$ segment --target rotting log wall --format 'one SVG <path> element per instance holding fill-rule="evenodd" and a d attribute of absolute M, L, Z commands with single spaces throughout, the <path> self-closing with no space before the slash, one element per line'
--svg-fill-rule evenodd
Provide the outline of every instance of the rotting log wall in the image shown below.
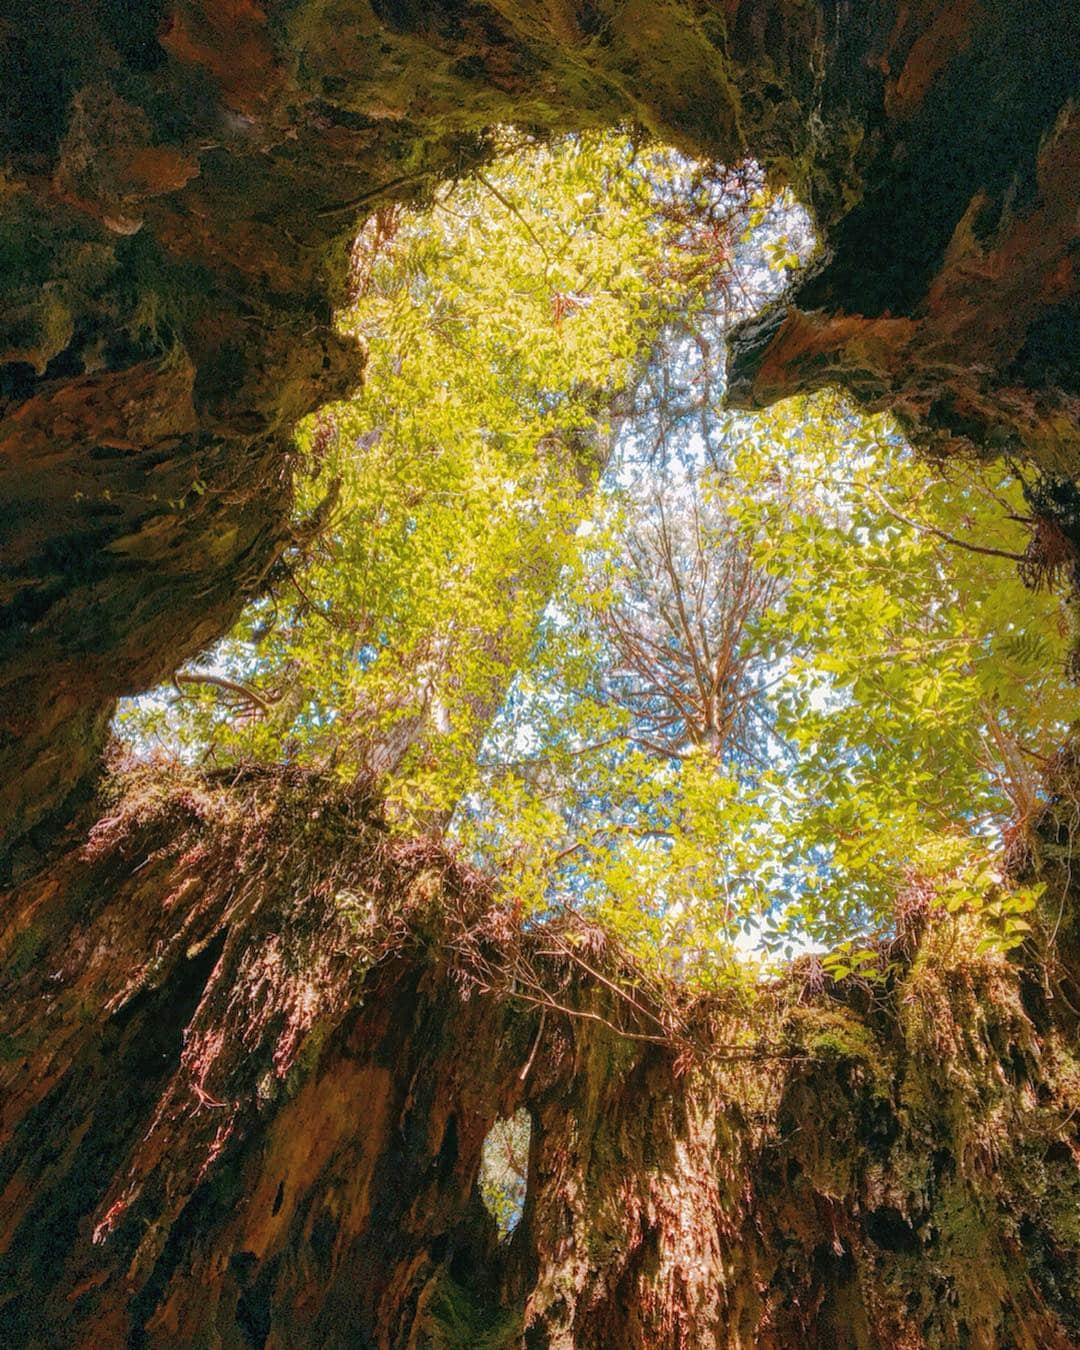
<path fill-rule="evenodd" d="M 689 1063 L 670 1047 L 615 1034 L 606 1022 L 626 1021 L 604 985 L 556 959 L 544 967 L 547 988 L 583 1016 L 545 1013 L 493 987 L 490 972 L 545 943 L 543 930 L 524 935 L 483 885 L 433 846 L 390 842 L 364 803 L 300 775 L 262 775 L 231 785 L 186 778 L 167 787 L 148 774 L 111 805 L 94 833 L 4 901 L 0 1041 L 0 1339 L 11 1345 L 436 1346 L 950 1346 L 1071 1347 L 1080 1337 L 1080 1136 L 1075 899 L 1067 897 L 1055 947 L 1009 964 L 931 927 L 899 954 L 904 971 L 889 991 L 832 996 L 795 976 L 781 1008 L 750 1032 L 737 1014 L 703 1003 L 698 1011 L 715 1042 L 760 1040 L 781 1058 L 725 1064 Z M 511 1241 L 500 1245 L 475 1187 L 481 1144 L 494 1119 L 525 1105 L 534 1120 L 526 1212 Z M 1048 877 L 1072 842 L 1046 829 Z M 593 967 L 611 971 L 600 939 L 585 934 Z"/>
<path fill-rule="evenodd" d="M 476 929 L 492 960 L 522 941 L 468 879 L 424 846 L 391 850 L 361 804 L 329 801 L 313 785 L 157 788 L 113 805 L 96 827 L 85 798 L 115 697 L 153 685 L 223 632 L 289 543 L 291 426 L 359 380 L 364 354 L 331 328 L 355 221 L 381 199 L 413 199 L 487 154 L 487 126 L 596 127 L 630 117 L 694 153 L 757 157 L 813 210 L 825 250 L 813 273 L 732 341 L 731 398 L 749 408 L 829 382 L 900 415 L 913 436 L 941 454 L 1006 452 L 1071 478 L 1077 476 L 1075 35 L 1072 4 L 645 0 L 575 5 L 149 0 L 29 0 L 0 22 L 0 871 L 17 885 L 0 903 L 0 1335 L 14 1345 L 554 1345 L 1068 1346 L 1080 1342 L 1077 1156 L 1075 922 L 1057 932 L 1060 990 L 1034 965 L 962 959 L 928 935 L 886 1010 L 808 994 L 784 1020 L 790 1059 L 752 1070 L 688 1069 L 666 1048 L 617 1036 L 601 1022 L 536 1011 L 481 989 L 455 942 Z M 536 1121 L 527 1213 L 511 1244 L 500 1248 L 474 1191 L 480 1144 L 492 1120 L 524 1103 Z M 602 990 L 555 966 L 550 982 L 581 1010 L 609 1014 Z"/>
<path fill-rule="evenodd" d="M 895 407 L 913 434 L 940 451 L 1005 451 L 1071 477 L 1077 472 L 1075 197 L 1075 7 L 1066 0 L 896 3 L 892 0 L 608 0 L 585 4 L 439 4 L 426 0 L 239 0 L 27 1 L 0 22 L 0 876 L 30 873 L 86 792 L 116 696 L 151 687 L 223 633 L 289 543 L 290 432 L 296 420 L 360 379 L 364 355 L 331 328 L 356 220 L 380 200 L 417 197 L 487 154 L 486 128 L 505 123 L 555 129 L 635 120 L 693 153 L 757 157 L 813 210 L 825 249 L 820 265 L 781 304 L 734 339 L 731 397 L 747 408 L 826 383 L 845 386 L 870 407 Z"/>

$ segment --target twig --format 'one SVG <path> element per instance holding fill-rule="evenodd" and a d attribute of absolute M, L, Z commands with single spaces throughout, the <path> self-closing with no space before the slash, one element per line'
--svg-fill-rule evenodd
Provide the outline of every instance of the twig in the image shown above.
<path fill-rule="evenodd" d="M 871 485 L 862 483 L 854 485 L 867 489 L 887 513 L 902 523 L 917 530 L 933 534 L 952 546 L 961 548 L 973 553 L 1000 558 L 1021 563 L 1026 561 L 1024 555 L 1007 550 L 973 544 L 960 539 L 937 527 L 924 522 L 919 522 L 904 515 L 895 509 L 879 491 Z"/>
<path fill-rule="evenodd" d="M 342 487 L 342 477 L 336 476 L 329 484 L 326 494 L 310 514 L 291 528 L 291 541 L 295 547 L 302 549 L 312 543 L 325 529 L 339 501 Z"/>
<path fill-rule="evenodd" d="M 208 685 L 236 695 L 268 714 L 270 710 L 270 703 L 277 700 L 268 700 L 251 688 L 222 676 L 202 671 L 186 671 L 174 673 L 173 682 L 177 687 L 184 685 Z"/>
<path fill-rule="evenodd" d="M 421 181 L 431 175 L 430 170 L 422 173 L 401 176 L 375 187 L 368 189 L 352 198 L 317 209 L 312 214 L 317 218 L 323 218 L 349 211 L 396 189 Z"/>
<path fill-rule="evenodd" d="M 529 1057 L 519 1076 L 519 1081 L 524 1082 L 527 1077 L 535 1059 L 538 1051 L 545 1023 L 547 1008 L 542 1007 L 537 1031 Z"/>
<path fill-rule="evenodd" d="M 528 222 L 512 202 L 481 173 L 477 170 L 475 174 L 476 179 L 509 211 L 513 214 L 540 250 L 546 264 L 550 267 L 551 260 L 547 250 Z"/>

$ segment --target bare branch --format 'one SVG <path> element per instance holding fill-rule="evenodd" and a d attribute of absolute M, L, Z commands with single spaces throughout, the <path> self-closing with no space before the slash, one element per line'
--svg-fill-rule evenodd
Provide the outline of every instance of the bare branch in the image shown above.
<path fill-rule="evenodd" d="M 214 687 L 237 696 L 263 714 L 270 713 L 270 706 L 276 699 L 266 697 L 248 686 L 210 672 L 202 671 L 181 671 L 174 674 L 172 681 L 177 688 L 183 685 L 202 685 Z"/>

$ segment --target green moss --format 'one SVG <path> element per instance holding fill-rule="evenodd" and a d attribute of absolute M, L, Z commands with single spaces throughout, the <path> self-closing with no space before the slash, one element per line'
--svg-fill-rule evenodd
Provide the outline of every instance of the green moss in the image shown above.
<path fill-rule="evenodd" d="M 25 1058 L 29 1052 L 30 1045 L 27 1037 L 19 1036 L 12 1036 L 5 1033 L 0 1033 L 0 1063 L 15 1063 Z"/>
<path fill-rule="evenodd" d="M 519 1345 L 522 1332 L 522 1316 L 519 1309 L 482 1307 L 477 1299 L 453 1280 L 445 1271 L 439 1271 L 433 1291 L 429 1295 L 417 1329 L 421 1334 L 416 1343 L 434 1350 L 502 1350 Z"/>
<path fill-rule="evenodd" d="M 31 968 L 48 945 L 48 935 L 42 928 L 30 926 L 17 935 L 12 944 L 5 971 L 6 977 L 12 981 L 17 980 Z"/>
<path fill-rule="evenodd" d="M 336 1022 L 328 1019 L 322 1019 L 314 1024 L 303 1040 L 292 1064 L 286 1073 L 284 1086 L 287 1097 L 293 1097 L 317 1065 L 324 1045 Z"/>
<path fill-rule="evenodd" d="M 857 1065 L 866 1071 L 873 1095 L 878 1097 L 892 1095 L 893 1062 L 883 1045 L 864 1021 L 851 1011 L 836 1006 L 801 1009 L 795 1015 L 796 1039 L 810 1056 L 825 1063 L 838 1066 Z"/>
<path fill-rule="evenodd" d="M 167 260 L 150 235 L 141 232 L 120 244 L 118 254 L 123 270 L 123 279 L 118 302 L 124 328 L 133 342 L 164 350 L 175 344 L 186 327 L 213 302 L 215 284 L 209 271 L 195 262 Z"/>
<path fill-rule="evenodd" d="M 807 1049 L 817 1057 L 828 1060 L 872 1058 L 876 1047 L 874 1040 L 865 1027 L 844 1014 L 823 1013 L 818 1016 L 824 1024 L 809 1037 Z"/>

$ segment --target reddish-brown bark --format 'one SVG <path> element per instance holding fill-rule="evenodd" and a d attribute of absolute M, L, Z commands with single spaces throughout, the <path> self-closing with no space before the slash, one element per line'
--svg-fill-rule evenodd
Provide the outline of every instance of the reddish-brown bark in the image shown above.
<path fill-rule="evenodd" d="M 651 1026 L 571 960 L 537 957 L 545 932 L 522 933 L 481 884 L 432 845 L 390 843 L 364 805 L 310 780 L 286 774 L 234 784 L 139 784 L 92 836 L 5 901 L 0 1180 L 0 1326 L 8 1343 L 24 1345 L 512 1345 L 577 1347 L 1071 1345 L 1080 1328 L 1078 1087 L 1064 967 L 1055 988 L 1033 968 L 959 954 L 930 932 L 889 994 L 816 995 L 794 983 L 785 1001 L 762 1003 L 756 1027 L 716 1004 L 699 1003 L 687 1024 L 716 1047 L 739 1038 L 764 1058 L 691 1062 L 680 1048 L 637 1038 Z M 525 1216 L 510 1242 L 500 1243 L 475 1189 L 482 1141 L 494 1121 L 524 1105 L 534 1120 Z M 491 975 L 517 969 L 524 955 L 571 1016 L 523 1002 Z M 583 930 L 591 966 L 617 972 L 600 938 Z"/>
<path fill-rule="evenodd" d="M 357 381 L 362 354 L 331 331 L 331 307 L 345 272 L 346 242 L 363 212 L 387 197 L 414 197 L 486 154 L 485 127 L 510 123 L 559 129 L 634 119 L 689 150 L 731 160 L 750 153 L 792 184 L 818 220 L 826 262 L 767 319 L 736 340 L 732 395 L 749 407 L 830 381 L 876 407 L 896 407 L 915 436 L 1012 452 L 1073 476 L 1076 466 L 1075 276 L 1071 260 L 1076 151 L 1065 103 L 1074 90 L 1072 7 L 1063 0 L 922 3 L 774 0 L 764 3 L 447 4 L 308 0 L 285 7 L 190 0 L 78 0 L 62 7 L 31 0 L 0 26 L 0 474 L 5 542 L 0 563 L 0 866 L 15 877 L 32 868 L 85 787 L 114 698 L 158 682 L 227 628 L 283 547 L 290 509 L 288 438 L 295 420 Z"/>
<path fill-rule="evenodd" d="M 1074 54 L 1071 4 L 959 0 L 559 5 L 171 0 L 28 3 L 0 21 L 0 872 L 18 884 L 0 903 L 0 1330 L 12 1345 L 424 1345 L 687 1346 L 696 1345 L 1067 1346 L 1079 1340 L 1078 1267 L 1075 921 L 1058 930 L 1059 987 L 1030 965 L 958 960 L 928 938 L 885 1009 L 817 997 L 791 1009 L 780 1032 L 791 1057 L 746 1069 L 695 1067 L 668 1047 L 615 1034 L 610 990 L 555 960 L 544 982 L 587 1016 L 547 1015 L 483 981 L 534 939 L 508 926 L 474 882 L 431 850 L 390 848 L 364 810 L 301 781 L 135 794 L 86 841 L 85 798 L 115 697 L 161 680 L 227 628 L 289 541 L 289 438 L 296 419 L 357 381 L 363 354 L 332 332 L 331 312 L 354 222 L 380 199 L 410 197 L 483 157 L 488 125 L 595 126 L 631 117 L 693 152 L 758 158 L 813 210 L 824 245 L 820 266 L 733 342 L 732 398 L 747 407 L 834 382 L 871 407 L 889 407 L 937 450 L 1007 451 L 1071 479 L 1077 475 Z M 493 1119 L 525 1104 L 535 1119 L 527 1212 L 511 1243 L 500 1246 L 474 1188 L 481 1142 Z"/>

